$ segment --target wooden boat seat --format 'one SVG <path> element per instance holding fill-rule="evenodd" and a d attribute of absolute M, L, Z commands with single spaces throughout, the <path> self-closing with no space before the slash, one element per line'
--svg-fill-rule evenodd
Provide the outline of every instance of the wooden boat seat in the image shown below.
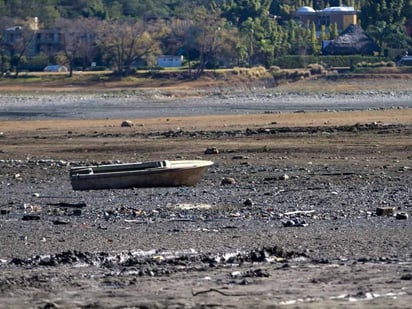
<path fill-rule="evenodd" d="M 162 161 L 156 161 L 140 163 L 105 165 L 88 166 L 82 167 L 75 167 L 71 169 L 70 174 L 73 175 L 80 175 L 102 173 L 118 172 L 138 170 L 152 169 L 161 168 L 171 168 L 171 163 L 167 159 Z"/>

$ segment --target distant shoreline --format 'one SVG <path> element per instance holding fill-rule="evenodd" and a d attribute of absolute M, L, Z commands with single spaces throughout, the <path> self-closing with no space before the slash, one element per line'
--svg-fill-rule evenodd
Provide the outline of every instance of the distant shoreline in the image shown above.
<path fill-rule="evenodd" d="M 12 78 L 0 79 L 0 96 L 5 95 L 28 94 L 32 95 L 51 94 L 98 94 L 107 93 L 111 95 L 132 93 L 137 94 L 163 93 L 181 97 L 206 96 L 215 94 L 260 92 L 305 93 L 330 93 L 334 94 L 341 93 L 345 94 L 366 91 L 391 91 L 412 92 L 412 74 L 400 73 L 343 74 L 331 75 L 312 75 L 308 78 L 304 78 L 297 80 L 279 80 L 275 83 L 270 74 L 259 77 L 254 77 L 224 73 L 220 76 L 211 74 L 203 76 L 197 80 L 180 79 L 172 75 L 166 75 L 161 78 L 126 77 L 120 80 L 113 78 L 105 72 L 101 72 L 94 75 L 79 73 L 70 78 L 66 74 L 58 73 L 51 75 L 34 75 L 28 78 L 20 77 L 16 79 Z"/>
<path fill-rule="evenodd" d="M 18 82 L 10 83 L 0 82 L 0 120 L 82 119 L 137 119 L 159 117 L 171 117 L 213 115 L 233 115 L 278 113 L 309 112 L 329 110 L 335 111 L 405 108 L 412 108 L 412 80 L 404 74 L 403 78 L 364 78 L 358 79 L 344 78 L 340 79 L 314 78 L 281 84 L 275 87 L 267 87 L 263 84 L 255 83 L 238 83 L 207 80 L 184 82 L 172 87 L 138 87 L 128 80 L 115 82 L 102 89 L 104 83 L 87 87 L 68 84 L 59 80 L 54 86 L 49 81 L 44 88 L 41 82 L 31 83 L 27 85 Z"/>
<path fill-rule="evenodd" d="M 62 93 L 34 95 L 25 94 L 15 95 L 0 95 L 0 120 L 43 120 L 52 119 L 56 120 L 71 119 L 134 119 L 201 116 L 266 114 L 316 112 L 325 111 L 347 111 L 405 109 L 412 109 L 412 92 L 376 91 L 365 91 L 361 93 L 331 94 L 304 94 L 292 92 L 287 93 L 264 91 L 229 93 L 217 93 L 208 95 L 188 96 L 176 96 L 172 93 L 157 92 L 118 93 L 113 95 L 101 94 L 66 94 Z"/>

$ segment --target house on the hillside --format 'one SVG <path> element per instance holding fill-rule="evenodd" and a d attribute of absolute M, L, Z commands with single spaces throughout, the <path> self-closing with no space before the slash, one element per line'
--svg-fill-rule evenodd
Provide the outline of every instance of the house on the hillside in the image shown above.
<path fill-rule="evenodd" d="M 323 55 L 351 55 L 355 54 L 368 55 L 374 55 L 380 53 L 381 49 L 373 40 L 370 36 L 366 34 L 364 30 L 358 25 L 353 24 L 348 27 L 335 39 L 331 41 L 327 41 L 322 44 L 322 51 Z"/>
<path fill-rule="evenodd" d="M 24 38 L 29 43 L 27 47 L 27 56 L 33 56 L 37 55 L 42 52 L 47 53 L 55 53 L 63 48 L 63 39 L 62 35 L 60 31 L 56 29 L 39 29 L 37 16 L 36 17 L 30 20 L 29 27 L 26 29 L 20 26 L 9 27 L 3 31 L 1 42 L 4 46 L 8 47 L 10 53 L 12 53 L 12 49 L 13 44 Z M 28 36 L 32 34 L 32 37 Z"/>
<path fill-rule="evenodd" d="M 331 25 L 336 24 L 339 33 L 352 24 L 357 24 L 357 16 L 358 12 L 354 8 L 350 6 L 346 6 L 330 7 L 320 10 L 315 10 L 311 7 L 305 6 L 299 8 L 295 13 L 295 19 L 299 21 L 303 24 L 310 23 L 314 22 L 318 31 L 320 30 L 322 26 L 328 27 Z"/>
<path fill-rule="evenodd" d="M 43 29 L 45 30 L 40 30 L 36 32 L 36 36 L 34 41 L 33 54 L 37 54 L 41 52 L 50 53 L 57 52 L 63 48 L 63 37 L 60 31 L 53 29 Z"/>

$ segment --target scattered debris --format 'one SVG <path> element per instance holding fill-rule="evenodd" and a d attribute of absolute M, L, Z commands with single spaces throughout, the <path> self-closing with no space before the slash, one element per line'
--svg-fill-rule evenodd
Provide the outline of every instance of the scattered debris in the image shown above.
<path fill-rule="evenodd" d="M 241 155 L 237 155 L 235 156 L 234 157 L 233 155 L 232 160 L 248 160 L 249 158 L 249 157 Z"/>
<path fill-rule="evenodd" d="M 299 218 L 295 218 L 293 219 L 283 220 L 281 221 L 283 225 L 283 226 L 288 227 L 304 227 L 308 226 L 308 225 L 305 220 L 303 220 Z"/>
<path fill-rule="evenodd" d="M 59 220 L 54 220 L 53 223 L 55 225 L 66 225 L 70 223 L 69 221 Z"/>
<path fill-rule="evenodd" d="M 22 218 L 23 221 L 27 221 L 36 220 L 34 221 L 40 220 L 40 216 L 36 215 L 24 215 Z"/>
<path fill-rule="evenodd" d="M 246 206 L 253 206 L 254 205 L 254 201 L 253 203 L 252 199 L 249 198 L 245 200 L 243 204 Z"/>
<path fill-rule="evenodd" d="M 280 175 L 279 180 L 286 180 L 290 179 L 290 176 L 286 174 L 285 174 L 281 176 Z"/>
<path fill-rule="evenodd" d="M 393 216 L 395 211 L 395 208 L 393 207 L 377 207 L 376 210 L 376 215 L 379 216 Z"/>
<path fill-rule="evenodd" d="M 73 216 L 81 216 L 82 212 L 82 210 L 80 209 L 74 209 L 72 213 Z"/>
<path fill-rule="evenodd" d="M 398 212 L 400 213 L 396 213 L 396 219 L 401 220 L 407 220 L 409 217 L 408 213 L 402 212 Z"/>
<path fill-rule="evenodd" d="M 130 120 L 125 120 L 121 123 L 121 127 L 133 127 L 134 125 L 132 121 Z"/>
<path fill-rule="evenodd" d="M 220 153 L 218 149 L 215 147 L 210 147 L 212 148 L 207 148 L 204 153 L 207 154 L 218 154 Z"/>
<path fill-rule="evenodd" d="M 208 209 L 212 208 L 212 206 L 211 204 L 203 203 L 196 204 L 194 203 L 179 203 L 181 204 L 176 204 L 176 208 L 187 210 L 194 209 Z"/>
<path fill-rule="evenodd" d="M 229 275 L 233 278 L 243 278 L 262 277 L 270 277 L 270 275 L 268 271 L 264 270 L 260 269 L 253 269 L 242 272 L 240 271 L 234 271 Z"/>
<path fill-rule="evenodd" d="M 231 177 L 224 177 L 221 182 L 222 185 L 232 185 L 236 183 L 235 179 Z"/>
<path fill-rule="evenodd" d="M 404 275 L 399 279 L 404 280 L 410 280 L 408 281 L 412 280 L 412 273 L 407 274 Z"/>
<path fill-rule="evenodd" d="M 314 210 L 305 211 L 301 210 L 297 210 L 299 211 L 294 211 L 285 213 L 282 215 L 287 216 L 293 215 L 304 214 L 308 214 L 313 213 L 316 211 Z"/>
<path fill-rule="evenodd" d="M 76 203 L 72 203 L 60 202 L 58 203 L 48 203 L 47 205 L 51 206 L 55 206 L 69 208 L 83 208 L 87 206 L 85 202 Z"/>

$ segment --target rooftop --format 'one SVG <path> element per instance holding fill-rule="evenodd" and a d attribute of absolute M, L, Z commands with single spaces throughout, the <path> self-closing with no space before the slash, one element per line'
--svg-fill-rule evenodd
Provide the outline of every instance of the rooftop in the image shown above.
<path fill-rule="evenodd" d="M 353 6 L 338 6 L 328 7 L 318 11 L 315 11 L 312 7 L 306 6 L 304 6 L 297 9 L 296 12 L 299 15 L 308 15 L 318 13 L 352 13 L 356 12 Z"/>
<path fill-rule="evenodd" d="M 355 12 L 355 11 L 354 7 L 348 6 L 339 6 L 335 7 L 329 7 L 322 10 L 320 11 L 323 12 L 351 12 Z"/>
<path fill-rule="evenodd" d="M 296 12 L 301 14 L 310 13 L 315 13 L 315 10 L 311 7 L 307 6 L 303 6 L 303 7 L 298 8 Z"/>

